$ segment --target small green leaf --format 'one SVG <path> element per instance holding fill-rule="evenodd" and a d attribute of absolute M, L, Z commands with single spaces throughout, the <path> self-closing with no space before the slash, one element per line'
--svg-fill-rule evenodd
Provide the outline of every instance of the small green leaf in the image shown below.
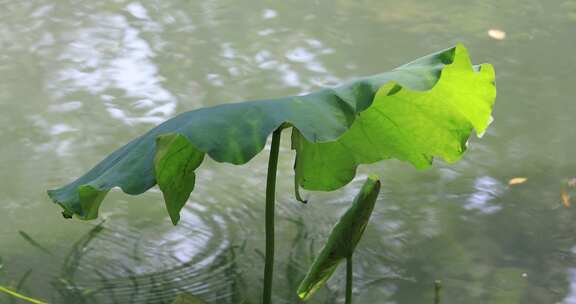
<path fill-rule="evenodd" d="M 377 176 L 370 176 L 365 182 L 362 188 L 355 198 L 351 206 L 340 219 L 338 223 L 333 228 L 328 240 L 314 261 L 306 276 L 300 285 L 297 292 L 299 297 L 304 300 L 308 299 L 320 288 L 321 288 L 334 272 L 340 263 L 353 253 L 365 230 L 368 223 L 376 201 L 381 186 L 380 181 Z"/>
<path fill-rule="evenodd" d="M 167 134 L 157 137 L 156 142 L 156 155 L 154 160 L 156 181 L 163 194 L 167 209 L 173 224 L 176 225 L 180 218 L 180 211 L 185 204 L 194 188 L 195 180 L 195 170 L 202 162 L 205 154 L 197 150 L 184 136 L 177 134 Z"/>

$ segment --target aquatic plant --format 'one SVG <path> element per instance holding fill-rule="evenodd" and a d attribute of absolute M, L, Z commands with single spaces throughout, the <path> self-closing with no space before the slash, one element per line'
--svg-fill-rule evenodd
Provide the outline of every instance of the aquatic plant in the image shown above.
<path fill-rule="evenodd" d="M 377 176 L 369 176 L 361 189 L 354 199 L 350 207 L 342 216 L 338 222 L 334 227 L 326 243 L 314 261 L 308 272 L 298 288 L 297 292 L 299 297 L 304 300 L 308 299 L 320 288 L 321 288 L 332 275 L 342 261 L 346 260 L 347 269 L 346 276 L 346 304 L 352 304 L 353 262 L 352 257 L 356 247 L 362 236 L 367 226 L 380 190 L 381 182 Z"/>
<path fill-rule="evenodd" d="M 416 168 L 428 168 L 432 163 L 433 157 L 440 157 L 450 163 L 459 160 L 467 148 L 467 141 L 473 129 L 479 134 L 484 133 L 491 120 L 491 112 L 496 93 L 494 82 L 494 70 L 490 64 L 473 65 L 463 45 L 458 46 L 429 55 L 385 73 L 353 80 L 334 88 L 327 88 L 307 95 L 220 105 L 184 113 L 163 123 L 114 152 L 80 178 L 65 186 L 48 192 L 53 201 L 64 209 L 63 215 L 68 218 L 74 216 L 85 220 L 94 219 L 105 196 L 113 187 L 120 187 L 126 194 L 139 195 L 157 184 L 162 192 L 170 218 L 175 225 L 181 219 L 179 214 L 194 188 L 196 173 L 206 154 L 216 161 L 239 165 L 247 162 L 263 149 L 270 134 L 272 134 L 266 188 L 266 206 L 265 217 L 266 241 L 263 298 L 264 303 L 271 303 L 274 250 L 274 210 L 276 175 L 281 134 L 284 129 L 292 129 L 292 148 L 296 151 L 295 172 L 296 197 L 301 200 L 297 189 L 330 191 L 343 187 L 354 178 L 358 165 L 372 163 L 385 159 L 394 158 L 412 163 Z"/>
<path fill-rule="evenodd" d="M 41 300 L 35 299 L 28 296 L 26 296 L 11 289 L 3 286 L 0 286 L 0 293 L 4 293 L 9 295 L 10 296 L 23 301 L 34 304 L 47 304 L 47 303 Z"/>

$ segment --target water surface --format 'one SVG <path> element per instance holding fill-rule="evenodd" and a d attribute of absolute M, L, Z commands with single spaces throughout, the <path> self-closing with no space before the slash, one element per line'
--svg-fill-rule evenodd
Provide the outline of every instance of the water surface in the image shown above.
<path fill-rule="evenodd" d="M 562 207 L 560 194 L 568 179 L 576 175 L 574 72 L 576 68 L 576 0 L 436 1 L 243 1 L 207 0 L 143 1 L 0 0 L 0 283 L 54 303 L 170 303 L 178 293 L 189 292 L 210 303 L 259 303 L 263 262 L 263 196 L 267 157 L 265 152 L 243 167 L 206 162 L 200 168 L 197 187 L 183 213 L 181 224 L 173 228 L 163 207 L 161 195 L 157 189 L 133 198 L 115 190 L 109 195 L 96 222 L 63 219 L 44 191 L 71 181 L 119 146 L 162 121 L 181 112 L 222 103 L 305 93 L 355 77 L 383 72 L 418 57 L 461 42 L 470 49 L 475 62 L 493 62 L 497 71 L 498 96 L 493 124 L 482 140 L 473 139 L 464 160 L 451 167 L 438 161 L 434 169 L 419 172 L 406 163 L 389 161 L 361 168 L 359 178 L 336 193 L 306 193 L 312 203 L 304 206 L 296 202 L 292 193 L 292 154 L 286 133 L 282 144 L 279 178 L 275 303 L 297 303 L 295 290 L 328 232 L 361 185 L 361 178 L 371 171 L 383 177 L 383 189 L 371 222 L 355 256 L 355 296 L 357 303 L 432 303 L 433 280 L 443 280 L 443 303 L 576 303 L 576 209 Z M 342 271 L 310 303 L 341 303 L 344 299 Z M 491 28 L 507 32 L 505 40 L 491 39 L 487 33 Z M 527 176 L 528 182 L 510 188 L 508 179 Z M 0 303 L 12 301 L 0 294 Z"/>

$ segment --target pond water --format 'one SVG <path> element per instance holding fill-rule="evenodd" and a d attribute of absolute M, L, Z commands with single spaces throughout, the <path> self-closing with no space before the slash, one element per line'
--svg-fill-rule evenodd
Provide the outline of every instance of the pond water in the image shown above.
<path fill-rule="evenodd" d="M 286 135 L 281 148 L 277 212 L 277 251 L 274 303 L 298 303 L 294 291 L 338 216 L 343 212 L 367 173 L 380 174 L 384 185 L 371 221 L 355 255 L 355 303 L 433 303 L 433 281 L 442 280 L 443 303 L 576 303 L 576 206 L 563 207 L 561 191 L 569 193 L 568 181 L 576 175 L 576 101 L 573 92 L 576 81 L 576 0 L 402 1 L 363 0 L 267 1 L 184 0 L 98 1 L 45 0 L 27 1 L 0 0 L 0 284 L 52 303 L 170 303 L 177 294 L 188 292 L 209 303 L 259 303 L 263 266 L 264 187 L 267 159 L 266 152 L 241 167 L 206 161 L 199 171 L 198 184 L 177 227 L 171 225 L 158 189 L 133 198 L 116 190 L 109 194 L 96 221 L 65 220 L 44 192 L 74 179 L 120 145 L 177 113 L 216 104 L 305 93 L 355 77 L 383 72 L 418 57 L 462 42 L 469 48 L 476 63 L 493 62 L 497 71 L 498 96 L 494 114 L 495 121 L 482 140 L 473 139 L 463 161 L 449 166 L 437 160 L 434 170 L 417 171 L 408 164 L 392 160 L 361 168 L 358 179 L 335 193 L 304 193 L 312 201 L 306 206 L 294 200 L 292 184 L 293 155 Z M 343 303 L 343 269 L 308 303 Z M 502 41 L 488 36 L 490 29 L 507 32 Z M 524 184 L 508 186 L 513 177 L 529 178 Z M 14 300 L 0 294 L 0 304 Z"/>

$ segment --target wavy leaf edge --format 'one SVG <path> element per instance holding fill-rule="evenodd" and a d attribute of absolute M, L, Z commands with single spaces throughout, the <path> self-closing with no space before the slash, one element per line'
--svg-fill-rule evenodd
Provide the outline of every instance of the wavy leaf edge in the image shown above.
<path fill-rule="evenodd" d="M 337 87 L 325 89 L 305 95 L 266 100 L 250 101 L 219 105 L 185 112 L 159 125 L 115 151 L 84 175 L 67 185 L 57 189 L 48 190 L 49 198 L 64 209 L 63 215 L 68 218 L 74 215 L 83 220 L 97 219 L 99 208 L 107 193 L 114 188 L 120 188 L 125 194 L 136 195 L 145 192 L 157 183 L 158 175 L 156 163 L 162 161 L 157 148 L 145 149 L 151 140 L 155 145 L 162 136 L 179 136 L 186 139 L 194 152 L 202 154 L 200 158 L 207 154 L 217 162 L 225 162 L 238 165 L 246 163 L 263 150 L 267 139 L 274 130 L 281 127 L 290 127 L 310 143 L 322 143 L 335 141 L 346 133 L 360 114 L 371 107 L 378 91 L 393 82 L 396 89 L 388 89 L 387 94 L 392 95 L 402 89 L 421 92 L 432 90 L 442 77 L 442 71 L 451 65 L 457 56 L 464 56 L 466 61 L 470 62 L 470 68 L 478 72 L 487 68 L 492 71 L 492 83 L 494 78 L 492 65 L 472 66 L 466 49 L 461 43 L 456 46 L 421 58 L 388 72 L 347 82 Z M 199 114 L 209 111 L 225 114 L 222 118 L 225 122 L 214 122 L 228 127 L 225 134 L 234 134 L 239 129 L 247 130 L 251 115 L 262 115 L 257 123 L 262 123 L 258 132 L 250 132 L 254 142 L 249 145 L 241 141 L 224 142 L 219 147 L 217 138 L 211 141 L 197 136 L 193 131 L 192 123 L 188 120 L 182 126 L 176 123 L 195 114 L 201 118 L 197 125 L 201 125 L 204 118 Z M 329 126 L 321 126 L 313 121 L 308 121 L 295 116 L 303 105 L 311 109 L 320 108 L 314 115 L 323 115 Z M 267 109 L 279 107 L 278 111 L 286 110 L 289 106 L 295 106 L 296 112 L 285 114 L 284 119 L 278 118 L 278 112 L 262 112 Z M 247 121 L 240 121 L 237 129 L 230 123 L 224 120 L 237 114 Z M 178 210 L 168 210 L 174 224 L 178 223 L 180 206 Z M 337 113 L 334 117 L 324 113 L 324 107 Z M 160 187 L 167 201 L 169 194 Z M 305 189 L 321 190 L 308 187 L 302 185 Z M 187 198 L 190 193 L 178 196 Z M 480 135 L 485 130 L 479 130 L 476 135 Z M 129 155 L 138 153 L 139 158 Z M 175 206 L 184 205 L 175 202 Z M 194 168 L 200 166 L 201 160 Z M 433 78 L 436 72 L 437 78 Z"/>

